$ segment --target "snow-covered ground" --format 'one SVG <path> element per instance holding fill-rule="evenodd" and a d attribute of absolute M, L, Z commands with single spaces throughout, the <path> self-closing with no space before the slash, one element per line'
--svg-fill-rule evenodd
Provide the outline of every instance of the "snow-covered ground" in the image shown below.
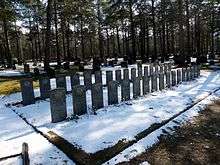
<path fill-rule="evenodd" d="M 93 153 L 116 144 L 119 140 L 124 139 L 129 140 L 133 139 L 136 134 L 148 128 L 152 123 L 159 123 L 171 117 L 175 114 L 183 110 L 188 105 L 195 101 L 208 95 L 212 91 L 220 86 L 220 77 L 219 72 L 211 72 L 203 71 L 199 79 L 179 85 L 171 90 L 165 90 L 161 92 L 156 92 L 140 98 L 139 99 L 130 101 L 126 103 L 121 103 L 116 106 L 107 106 L 104 108 L 97 111 L 97 115 L 88 114 L 82 116 L 77 120 L 66 121 L 54 124 L 50 122 L 50 106 L 49 101 L 38 101 L 36 104 L 23 107 L 13 107 L 15 111 L 22 115 L 24 117 L 32 124 L 45 133 L 51 130 L 63 137 L 70 142 L 79 146 L 88 153 Z M 69 117 L 73 114 L 72 103 L 72 99 L 71 95 L 67 95 L 67 103 L 68 115 Z M 7 101 L 17 99 L 20 97 L 20 93 L 7 97 Z M 91 107 L 91 98 L 89 90 L 87 93 L 87 100 Z"/>
<path fill-rule="evenodd" d="M 35 133 L 35 131 L 20 118 L 12 111 L 4 106 L 7 100 L 7 97 L 4 97 L 0 96 L 0 158 L 3 157 L 15 154 L 21 153 L 22 147 L 22 143 L 24 142 L 28 143 L 29 147 L 29 151 L 30 161 L 31 164 L 55 164 L 59 165 L 68 164 L 73 164 L 73 162 L 63 153 L 58 149 L 55 147 L 39 134 Z M 17 158 L 8 159 L 4 161 L 0 161 L 0 165 L 5 165 L 9 164 L 13 165 L 22 164 L 21 162 L 21 158 L 19 157 L 15 157 Z"/>

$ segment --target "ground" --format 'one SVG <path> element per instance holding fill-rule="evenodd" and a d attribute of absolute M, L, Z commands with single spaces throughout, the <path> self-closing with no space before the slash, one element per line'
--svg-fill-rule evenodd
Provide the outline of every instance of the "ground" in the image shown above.
<path fill-rule="evenodd" d="M 172 134 L 164 135 L 160 137 L 160 142 L 145 152 L 129 161 L 125 163 L 119 163 L 124 165 L 129 164 L 135 165 L 146 161 L 153 165 L 153 164 L 157 165 L 172 164 L 194 164 L 215 165 L 219 164 L 220 160 L 220 99 L 214 103 L 209 105 L 205 110 L 200 112 L 199 116 L 195 117 L 192 122 L 186 124 L 180 127 Z"/>

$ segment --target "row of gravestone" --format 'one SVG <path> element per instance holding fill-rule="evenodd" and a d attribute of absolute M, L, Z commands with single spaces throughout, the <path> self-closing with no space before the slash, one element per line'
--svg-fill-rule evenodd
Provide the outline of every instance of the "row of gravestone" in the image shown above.
<path fill-rule="evenodd" d="M 133 97 L 135 98 L 141 95 L 140 84 L 142 78 L 143 89 L 143 95 L 148 94 L 146 93 L 157 91 L 158 89 L 158 79 L 159 81 L 159 91 L 167 87 L 175 86 L 177 84 L 182 81 L 187 81 L 199 76 L 199 70 L 200 70 L 198 66 L 187 68 L 177 69 L 177 71 L 161 66 L 159 71 L 159 67 L 145 66 L 144 69 L 144 76 L 142 77 L 142 73 L 136 77 L 136 69 L 134 68 L 131 69 L 131 80 L 129 79 L 129 70 L 125 69 L 123 72 L 123 80 L 121 74 L 121 70 L 118 70 L 115 72 L 116 76 L 116 81 L 113 81 L 112 71 L 107 71 L 106 76 L 107 81 L 108 97 L 108 103 L 109 105 L 118 103 L 118 87 L 121 83 L 121 89 L 122 101 L 130 100 L 130 81 L 133 83 Z M 102 76 L 101 72 L 95 72 L 95 84 L 90 84 L 86 86 L 86 74 L 89 74 L 84 72 L 84 86 L 80 85 L 79 78 L 77 74 L 71 77 L 72 90 L 73 100 L 73 104 L 74 114 L 79 115 L 85 114 L 87 112 L 86 93 L 86 89 L 91 89 L 92 97 L 92 101 L 93 109 L 98 109 L 103 107 L 103 93 L 102 82 L 100 81 Z M 40 87 L 41 97 L 46 98 L 50 96 L 51 108 L 52 122 L 56 122 L 61 121 L 66 117 L 66 101 L 65 97 L 66 91 L 66 81 L 65 77 L 59 77 L 56 79 L 58 89 L 50 90 L 50 79 L 46 78 L 40 79 Z M 35 102 L 32 81 L 31 79 L 27 79 L 21 81 L 23 104 L 30 104 Z M 167 81 L 164 84 L 164 79 Z M 90 77 L 91 80 L 91 76 L 87 76 Z"/>
<path fill-rule="evenodd" d="M 119 103 L 118 90 L 119 86 L 121 86 L 121 101 L 127 101 L 131 99 L 131 93 L 130 84 L 133 83 L 133 97 L 134 99 L 142 95 L 146 95 L 148 93 L 167 88 L 174 86 L 180 83 L 180 82 L 192 80 L 200 75 L 200 70 L 198 66 L 194 66 L 192 67 L 179 69 L 170 71 L 170 70 L 165 71 L 161 70 L 160 72 L 153 72 L 150 75 L 147 69 L 145 69 L 145 73 L 143 77 L 134 77 L 131 83 L 128 79 L 123 79 L 120 83 L 117 81 L 109 81 L 107 85 L 108 101 L 108 105 L 113 105 Z M 65 93 L 65 89 L 61 88 L 51 90 L 50 100 L 51 108 L 51 112 L 52 122 L 59 122 L 65 120 L 67 116 L 66 104 Z M 85 85 L 77 85 L 73 87 L 72 91 L 73 105 L 73 111 L 74 115 L 82 115 L 87 113 L 86 89 Z M 96 83 L 91 86 L 92 107 L 94 111 L 104 107 L 103 92 L 103 83 Z M 141 91 L 141 80 L 142 82 L 142 94 Z M 159 85 L 158 83 L 159 80 Z M 150 84 L 151 81 L 151 86 Z"/>
<path fill-rule="evenodd" d="M 26 79 L 21 80 L 20 85 L 21 83 L 22 99 L 22 104 L 27 105 L 35 103 L 35 98 L 33 88 L 33 83 L 32 79 L 28 78 Z M 119 84 L 123 80 L 128 80 L 133 81 L 136 76 L 136 71 L 138 73 L 138 77 L 142 78 L 143 74 L 142 65 L 138 63 L 137 71 L 135 70 L 137 69 L 135 68 L 131 68 L 131 79 L 129 79 L 129 69 L 124 69 L 123 72 L 123 79 L 122 76 L 122 71 L 120 70 L 116 70 L 115 73 L 115 79 Z M 44 77 L 39 79 L 40 91 L 40 97 L 43 99 L 49 98 L 51 89 L 50 81 L 50 77 Z M 171 65 L 169 62 L 168 64 L 164 64 L 159 67 L 157 64 L 154 68 L 153 65 L 145 66 L 144 69 L 144 75 L 152 75 L 154 71 L 156 74 L 159 70 L 161 71 L 165 70 L 163 71 L 171 70 Z M 89 70 L 83 72 L 84 81 L 84 85 L 87 91 L 88 90 L 92 88 L 92 72 Z M 57 76 L 56 79 L 56 87 L 59 88 L 64 88 L 66 92 L 67 91 L 66 78 L 66 76 Z M 80 77 L 77 73 L 70 76 L 71 82 L 71 87 L 78 85 L 80 85 Z M 99 83 L 103 84 L 103 78 L 102 71 L 96 71 L 94 75 L 95 75 L 95 83 Z M 113 79 L 113 71 L 106 71 L 106 87 Z"/>

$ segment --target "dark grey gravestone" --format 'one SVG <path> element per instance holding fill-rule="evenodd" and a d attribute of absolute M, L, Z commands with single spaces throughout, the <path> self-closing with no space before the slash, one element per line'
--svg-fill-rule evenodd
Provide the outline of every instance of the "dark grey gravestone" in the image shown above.
<path fill-rule="evenodd" d="M 176 71 L 174 70 L 172 71 L 171 72 L 171 76 L 172 82 L 172 86 L 175 86 L 176 84 Z"/>
<path fill-rule="evenodd" d="M 172 67 L 172 64 L 170 63 L 168 63 L 168 71 L 171 71 Z"/>
<path fill-rule="evenodd" d="M 153 75 L 154 69 L 151 63 L 150 65 L 149 68 L 150 66 L 149 74 L 150 76 Z"/>
<path fill-rule="evenodd" d="M 199 78 L 200 74 L 201 66 L 199 64 L 197 69 L 198 75 Z"/>
<path fill-rule="evenodd" d="M 97 110 L 98 109 L 103 108 L 103 91 L 102 84 L 100 83 L 94 83 L 96 84 L 92 84 L 92 91 L 91 89 L 92 97 L 92 106 L 93 110 Z"/>
<path fill-rule="evenodd" d="M 133 82 L 136 77 L 136 68 L 131 68 L 131 79 Z"/>
<path fill-rule="evenodd" d="M 182 68 L 182 82 L 186 81 L 186 69 L 184 68 Z"/>
<path fill-rule="evenodd" d="M 75 74 L 70 76 L 71 82 L 71 87 L 78 85 L 80 85 L 80 79 L 79 74 L 75 73 Z"/>
<path fill-rule="evenodd" d="M 151 77 L 151 92 L 153 92 L 157 91 L 157 75 L 155 74 L 154 73 Z"/>
<path fill-rule="evenodd" d="M 86 70 L 86 72 L 85 70 L 83 74 L 84 78 L 84 83 L 86 90 L 91 89 L 92 83 L 92 74 L 90 70 Z"/>
<path fill-rule="evenodd" d="M 27 105 L 35 103 L 35 99 L 33 85 L 33 80 L 31 79 L 22 79 L 20 82 L 22 97 L 22 101 L 23 105 Z"/>
<path fill-rule="evenodd" d="M 159 66 L 157 64 L 155 67 L 155 74 L 158 75 L 159 73 Z"/>
<path fill-rule="evenodd" d="M 164 75 L 165 74 L 161 73 L 159 75 L 159 90 L 163 90 L 164 88 Z"/>
<path fill-rule="evenodd" d="M 164 73 L 164 68 L 161 64 L 160 69 L 160 73 Z"/>
<path fill-rule="evenodd" d="M 192 66 L 188 69 L 190 69 L 190 80 L 193 80 L 193 73 L 194 75 L 193 71 L 193 67 Z"/>
<path fill-rule="evenodd" d="M 50 83 L 50 79 L 48 77 L 44 77 L 39 79 L 40 91 L 40 95 L 42 99 L 45 99 L 50 97 L 50 88 L 51 90 Z"/>
<path fill-rule="evenodd" d="M 102 71 L 96 71 L 95 74 L 95 83 L 101 83 L 102 85 Z"/>
<path fill-rule="evenodd" d="M 186 81 L 189 81 L 190 79 L 190 69 L 188 68 L 186 68 Z"/>
<path fill-rule="evenodd" d="M 138 77 L 134 79 L 133 82 L 133 98 L 136 98 L 140 96 L 140 78 Z"/>
<path fill-rule="evenodd" d="M 118 104 L 118 82 L 114 81 L 110 81 L 112 82 L 109 82 L 108 87 L 108 105 Z"/>
<path fill-rule="evenodd" d="M 171 75 L 170 71 L 168 71 L 165 73 L 166 77 L 166 87 L 169 88 L 171 87 L 171 82 L 170 77 L 171 79 Z"/>
<path fill-rule="evenodd" d="M 138 73 L 138 77 L 141 78 L 142 78 L 143 73 L 142 72 L 142 64 L 140 63 L 137 64 Z"/>
<path fill-rule="evenodd" d="M 129 80 L 123 80 L 121 86 L 122 101 L 126 101 L 130 100 L 130 84 Z"/>
<path fill-rule="evenodd" d="M 194 65 L 192 66 L 193 70 L 193 78 L 196 78 L 196 66 Z"/>
<path fill-rule="evenodd" d="M 150 92 L 149 80 L 150 80 L 149 76 L 144 76 L 143 79 L 143 87 L 142 85 L 143 91 L 143 95 L 145 95 Z"/>
<path fill-rule="evenodd" d="M 56 77 L 56 87 L 59 88 L 65 88 L 63 89 L 67 90 L 66 81 L 66 77 L 64 76 L 60 76 Z"/>
<path fill-rule="evenodd" d="M 149 76 L 149 66 L 145 66 L 144 69 L 144 76 Z"/>
<path fill-rule="evenodd" d="M 73 110 L 75 115 L 82 115 L 87 113 L 87 109 L 86 96 L 86 87 L 82 85 L 77 85 L 79 86 L 74 86 L 72 91 L 73 101 Z"/>
<path fill-rule="evenodd" d="M 111 71 L 106 71 L 106 84 L 107 86 L 109 82 L 112 81 L 113 81 L 113 72 Z"/>
<path fill-rule="evenodd" d="M 59 88 L 51 90 L 50 95 L 50 99 L 51 115 L 51 119 L 53 123 L 60 122 L 66 119 L 67 115 L 66 102 L 66 92 L 64 88 Z"/>
<path fill-rule="evenodd" d="M 177 72 L 177 83 L 178 85 L 181 81 L 181 69 L 178 69 Z"/>
<path fill-rule="evenodd" d="M 128 69 L 124 69 L 123 72 L 123 80 L 129 80 L 129 70 Z"/>
<path fill-rule="evenodd" d="M 115 73 L 116 81 L 119 83 L 121 83 L 122 79 L 121 74 L 121 70 L 116 70 Z"/>

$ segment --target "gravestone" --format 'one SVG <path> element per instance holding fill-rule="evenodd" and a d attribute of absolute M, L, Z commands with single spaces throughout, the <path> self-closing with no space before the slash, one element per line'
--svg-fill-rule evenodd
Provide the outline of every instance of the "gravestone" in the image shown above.
<path fill-rule="evenodd" d="M 138 77 L 134 79 L 133 82 L 133 98 L 136 98 L 140 96 L 140 78 Z"/>
<path fill-rule="evenodd" d="M 101 83 L 102 85 L 102 71 L 95 71 L 95 83 Z"/>
<path fill-rule="evenodd" d="M 177 71 L 177 83 L 178 85 L 181 81 L 181 70 L 179 68 Z"/>
<path fill-rule="evenodd" d="M 131 79 L 133 82 L 136 77 L 136 68 L 131 68 Z"/>
<path fill-rule="evenodd" d="M 120 82 L 121 84 L 122 79 L 121 74 L 121 70 L 116 70 L 115 72 L 116 76 L 115 74 L 116 80 L 119 84 Z"/>
<path fill-rule="evenodd" d="M 192 66 L 188 69 L 190 69 L 190 80 L 193 80 L 193 76 L 194 78 L 193 73 L 194 75 L 193 71 L 193 67 Z"/>
<path fill-rule="evenodd" d="M 51 90 L 50 95 L 50 99 L 51 119 L 53 123 L 60 122 L 66 119 L 67 115 L 66 102 L 66 92 L 64 88 L 59 88 Z"/>
<path fill-rule="evenodd" d="M 142 71 L 142 66 L 141 62 L 138 62 L 137 65 L 138 73 L 138 77 L 141 78 L 142 78 L 142 74 L 143 76 Z"/>
<path fill-rule="evenodd" d="M 171 72 L 172 86 L 175 86 L 176 84 L 176 72 L 177 71 L 173 70 Z"/>
<path fill-rule="evenodd" d="M 129 80 L 123 80 L 121 85 L 121 89 L 122 101 L 126 101 L 130 100 L 130 84 Z"/>
<path fill-rule="evenodd" d="M 92 106 L 93 110 L 97 110 L 98 109 L 103 108 L 104 104 L 103 106 L 103 91 L 102 84 L 100 83 L 94 83 L 96 84 L 92 84 L 92 92 L 91 90 L 92 96 Z"/>
<path fill-rule="evenodd" d="M 42 99 L 45 99 L 50 97 L 50 88 L 51 90 L 50 83 L 50 79 L 47 77 L 43 77 L 39 79 L 40 91 L 40 95 Z"/>
<path fill-rule="evenodd" d="M 150 76 L 153 75 L 154 69 L 151 63 L 150 65 L 149 68 L 150 66 L 149 74 Z"/>
<path fill-rule="evenodd" d="M 143 87 L 142 85 L 143 91 L 143 95 L 145 95 L 150 92 L 149 80 L 150 80 L 149 76 L 143 76 Z"/>
<path fill-rule="evenodd" d="M 114 81 L 112 81 L 108 83 L 108 105 L 118 104 L 118 82 Z"/>
<path fill-rule="evenodd" d="M 149 66 L 145 66 L 144 69 L 144 76 L 149 76 Z"/>
<path fill-rule="evenodd" d="M 164 73 L 164 67 L 162 66 L 160 66 L 160 73 Z"/>
<path fill-rule="evenodd" d="M 80 85 L 80 79 L 79 74 L 75 73 L 75 74 L 70 76 L 71 82 L 71 87 L 78 85 Z"/>
<path fill-rule="evenodd" d="M 182 68 L 182 82 L 186 81 L 186 69 L 184 68 Z"/>
<path fill-rule="evenodd" d="M 29 79 L 22 79 L 20 82 L 22 97 L 22 101 L 23 105 L 27 105 L 35 103 L 35 99 L 33 85 L 33 80 L 28 78 Z"/>
<path fill-rule="evenodd" d="M 63 89 L 67 90 L 66 79 L 66 77 L 64 76 L 60 76 L 62 75 L 56 77 L 56 87 L 59 88 L 65 88 Z"/>
<path fill-rule="evenodd" d="M 186 81 L 189 81 L 190 79 L 190 69 L 188 68 L 186 68 Z"/>
<path fill-rule="evenodd" d="M 91 89 L 92 83 L 92 74 L 90 70 L 87 70 L 83 72 L 84 79 L 84 83 L 86 90 Z"/>
<path fill-rule="evenodd" d="M 201 66 L 199 65 L 197 65 L 197 70 L 198 78 L 200 76 L 200 72 Z"/>
<path fill-rule="evenodd" d="M 26 64 L 25 62 L 24 67 L 24 73 L 29 73 L 30 72 L 30 68 L 29 64 Z"/>
<path fill-rule="evenodd" d="M 155 74 L 158 75 L 159 73 L 159 66 L 157 64 L 155 67 Z"/>
<path fill-rule="evenodd" d="M 158 75 L 155 74 L 151 75 L 151 92 L 154 92 L 158 90 L 157 87 L 158 86 L 157 81 L 157 76 Z"/>
<path fill-rule="evenodd" d="M 113 72 L 111 71 L 106 71 L 106 84 L 107 86 L 109 82 L 112 81 L 113 81 Z"/>
<path fill-rule="evenodd" d="M 164 88 L 164 75 L 165 74 L 161 73 L 159 75 L 159 90 L 163 90 Z"/>
<path fill-rule="evenodd" d="M 193 78 L 196 78 L 196 67 L 197 66 L 193 65 Z"/>
<path fill-rule="evenodd" d="M 72 92 L 73 104 L 73 110 L 75 115 L 82 115 L 87 113 L 87 109 L 86 94 L 86 87 L 82 85 L 77 85 L 79 86 L 73 86 Z"/>
<path fill-rule="evenodd" d="M 169 88 L 171 87 L 171 82 L 170 77 L 171 79 L 171 75 L 170 71 L 168 71 L 165 73 L 166 77 L 166 87 Z"/>
<path fill-rule="evenodd" d="M 129 70 L 128 69 L 124 69 L 123 72 L 123 80 L 129 80 Z"/>

